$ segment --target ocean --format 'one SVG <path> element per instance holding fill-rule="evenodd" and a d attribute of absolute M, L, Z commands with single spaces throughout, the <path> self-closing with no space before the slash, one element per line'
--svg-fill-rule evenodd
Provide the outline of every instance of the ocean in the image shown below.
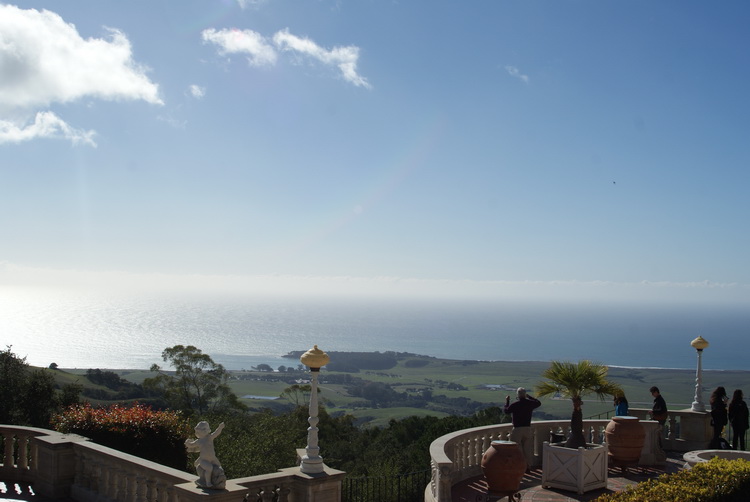
<path fill-rule="evenodd" d="M 0 288 L 0 343 L 35 366 L 47 366 L 53 362 L 64 368 L 148 369 L 154 363 L 162 365 L 161 351 L 177 344 L 194 345 L 230 370 L 248 369 L 262 363 L 273 367 L 295 365 L 300 361 L 281 357 L 291 351 L 304 351 L 315 345 L 325 351 L 390 351 L 414 353 L 448 359 L 516 361 L 537 361 L 590 359 L 614 366 L 674 368 L 696 368 L 696 353 L 689 343 L 699 335 L 710 341 L 702 360 L 705 369 L 748 369 L 750 311 L 739 306 L 687 304 L 681 305 L 517 302 L 466 300 L 259 297 L 236 295 L 135 295 L 10 288 Z"/>

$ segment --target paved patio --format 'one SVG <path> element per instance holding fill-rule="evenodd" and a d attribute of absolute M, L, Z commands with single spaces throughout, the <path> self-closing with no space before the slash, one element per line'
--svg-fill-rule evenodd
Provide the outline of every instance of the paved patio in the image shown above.
<path fill-rule="evenodd" d="M 624 471 L 619 468 L 610 468 L 608 474 L 608 485 L 606 489 L 593 490 L 579 496 L 576 492 L 554 489 L 546 489 L 541 487 L 542 468 L 533 469 L 523 477 L 521 488 L 522 502 L 553 502 L 576 501 L 591 501 L 603 494 L 621 491 L 628 487 L 666 473 L 673 473 L 683 469 L 682 453 L 674 452 L 667 452 L 667 462 L 665 466 L 657 467 L 636 467 Z M 453 487 L 452 494 L 452 502 L 476 502 L 486 500 L 487 485 L 482 476 L 465 481 Z M 504 502 L 508 498 L 500 499 Z"/>

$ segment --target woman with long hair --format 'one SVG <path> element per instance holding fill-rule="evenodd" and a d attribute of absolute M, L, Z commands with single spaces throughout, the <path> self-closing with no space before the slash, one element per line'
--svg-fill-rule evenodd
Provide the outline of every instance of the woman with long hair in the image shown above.
<path fill-rule="evenodd" d="M 615 412 L 615 416 L 628 416 L 628 402 L 624 394 L 617 394 L 614 398 Z"/>
<path fill-rule="evenodd" d="M 712 419 L 711 423 L 714 429 L 714 433 L 711 448 L 720 448 L 720 439 L 724 426 L 728 424 L 727 405 L 727 394 L 725 388 L 719 385 L 712 393 L 710 398 L 711 414 Z"/>

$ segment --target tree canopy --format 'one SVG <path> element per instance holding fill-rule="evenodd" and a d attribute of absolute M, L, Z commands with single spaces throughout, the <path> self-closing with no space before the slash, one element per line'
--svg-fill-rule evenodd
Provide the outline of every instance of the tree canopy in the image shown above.
<path fill-rule="evenodd" d="M 161 392 L 172 409 L 180 410 L 189 415 L 201 415 L 210 411 L 217 411 L 229 409 L 241 409 L 245 408 L 228 386 L 228 373 L 222 365 L 214 362 L 212 358 L 194 346 L 177 345 L 166 349 L 162 352 L 162 359 L 174 369 L 174 374 L 167 373 L 157 364 L 152 365 L 151 371 L 158 372 L 157 376 L 145 380 L 143 384 L 145 389 Z"/>
<path fill-rule="evenodd" d="M 543 397 L 557 394 L 569 398 L 573 401 L 573 413 L 571 419 L 571 435 L 566 443 L 567 447 L 576 448 L 586 445 L 582 430 L 582 397 L 592 393 L 603 400 L 605 396 L 619 394 L 623 392 L 620 386 L 607 380 L 608 366 L 588 360 L 582 360 L 576 363 L 565 361 L 553 361 L 542 375 L 546 380 L 537 385 L 537 397 Z"/>

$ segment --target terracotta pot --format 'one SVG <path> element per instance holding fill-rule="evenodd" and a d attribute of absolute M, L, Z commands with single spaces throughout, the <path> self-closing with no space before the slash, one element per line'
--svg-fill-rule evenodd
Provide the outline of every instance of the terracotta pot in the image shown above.
<path fill-rule="evenodd" d="M 483 473 L 488 483 L 489 491 L 494 492 L 511 492 L 519 490 L 521 481 L 526 469 L 526 462 L 522 452 L 518 444 L 511 441 L 492 441 L 490 448 L 483 454 L 481 465 Z"/>
<path fill-rule="evenodd" d="M 609 447 L 609 455 L 616 461 L 624 463 L 638 463 L 645 440 L 645 430 L 637 417 L 629 416 L 615 416 L 609 423 L 606 428 L 605 433 L 606 441 Z"/>

